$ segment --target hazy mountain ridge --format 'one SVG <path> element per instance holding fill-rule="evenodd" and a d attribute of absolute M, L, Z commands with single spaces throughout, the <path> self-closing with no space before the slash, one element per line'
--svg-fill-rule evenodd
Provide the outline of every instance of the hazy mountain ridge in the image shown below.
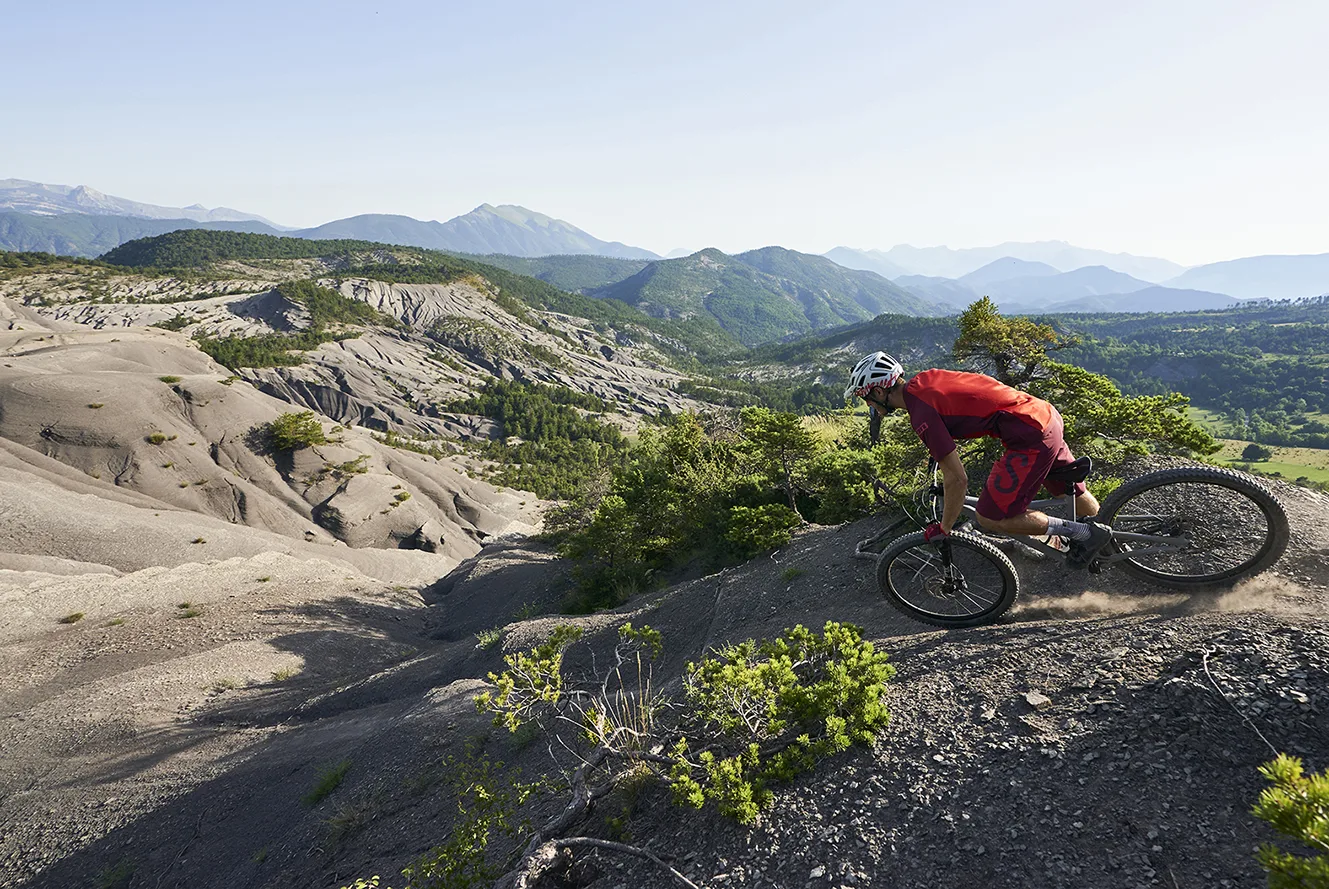
<path fill-rule="evenodd" d="M 495 206 L 484 204 L 472 211 L 443 223 L 417 220 L 407 216 L 382 214 L 367 214 L 334 221 L 317 227 L 289 232 L 291 236 L 320 240 L 331 239 L 359 239 L 472 254 L 502 254 L 524 257 L 585 254 L 630 259 L 658 259 L 653 252 L 616 242 L 603 241 L 566 222 L 513 205 Z"/>
<path fill-rule="evenodd" d="M 1165 283 L 1170 287 L 1216 290 L 1243 298 L 1295 298 L 1315 296 L 1329 292 L 1329 253 L 1309 255 L 1268 255 L 1249 257 L 1208 264 L 1190 269 Z"/>
<path fill-rule="evenodd" d="M 1080 247 L 1061 241 L 1036 242 L 1009 242 L 989 247 L 951 249 L 945 246 L 920 248 L 909 245 L 898 245 L 887 250 L 862 250 L 840 247 L 834 251 L 847 263 L 860 262 L 865 264 L 853 267 L 872 268 L 871 263 L 883 264 L 904 270 L 900 274 L 914 274 L 957 279 L 998 260 L 1006 258 L 1043 263 L 1063 272 L 1087 266 L 1101 265 L 1154 283 L 1177 277 L 1186 267 L 1165 259 L 1110 252 Z"/>
<path fill-rule="evenodd" d="M 18 179 L 2 179 L 0 183 L 0 210 L 12 210 L 39 215 L 53 215 L 75 213 L 94 215 L 115 215 L 149 219 L 185 219 L 197 222 L 257 222 L 277 228 L 272 222 L 260 216 L 224 207 L 209 209 L 198 204 L 182 208 L 165 207 L 108 195 L 84 185 L 74 186 L 48 184 Z"/>

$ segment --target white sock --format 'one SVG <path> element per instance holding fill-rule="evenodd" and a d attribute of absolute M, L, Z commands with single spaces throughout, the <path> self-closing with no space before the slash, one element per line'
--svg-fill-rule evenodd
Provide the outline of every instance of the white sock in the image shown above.
<path fill-rule="evenodd" d="M 1066 537 L 1074 540 L 1083 541 L 1088 540 L 1091 536 L 1091 530 L 1088 524 L 1070 521 L 1054 516 L 1048 516 L 1048 534 Z"/>

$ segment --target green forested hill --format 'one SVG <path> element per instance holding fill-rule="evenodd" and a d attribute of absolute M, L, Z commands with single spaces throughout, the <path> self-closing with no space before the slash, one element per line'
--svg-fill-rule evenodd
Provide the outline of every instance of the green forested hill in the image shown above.
<path fill-rule="evenodd" d="M 1270 305 L 1187 313 L 1047 315 L 1037 319 L 1081 340 L 1078 344 L 1057 354 L 1059 359 L 1111 377 L 1127 394 L 1151 395 L 1179 391 L 1219 420 L 1219 434 L 1270 444 L 1329 448 L 1329 303 L 1302 305 Z M 878 349 L 897 355 L 911 372 L 935 366 L 954 366 L 949 350 L 957 332 L 955 318 L 926 318 L 886 315 L 837 331 L 755 349 L 750 360 L 759 365 L 791 367 L 805 379 L 839 380 L 862 354 Z"/>
<path fill-rule="evenodd" d="M 594 296 L 618 299 L 659 317 L 682 319 L 709 316 L 734 338 L 749 346 L 868 319 L 884 311 L 912 314 L 937 314 L 942 310 L 936 305 L 907 293 L 876 274 L 846 270 L 825 259 L 772 247 L 731 257 L 713 248 L 683 258 L 653 262 L 633 276 L 591 292 Z"/>
<path fill-rule="evenodd" d="M 589 255 L 560 255 L 537 257 L 525 257 L 497 254 L 463 254 L 468 258 L 516 273 L 540 279 L 566 291 L 585 292 L 624 280 L 640 271 L 649 264 L 650 260 L 638 260 Z"/>
<path fill-rule="evenodd" d="M 1224 434 L 1269 444 L 1329 447 L 1329 305 L 1322 304 L 1253 306 L 1223 311 L 1146 315 L 1101 315 L 1051 316 L 1058 327 L 1082 334 L 1083 342 L 1065 353 L 1069 361 L 1114 378 L 1126 391 L 1151 395 L 1174 389 L 1190 396 L 1194 404 L 1221 415 Z"/>

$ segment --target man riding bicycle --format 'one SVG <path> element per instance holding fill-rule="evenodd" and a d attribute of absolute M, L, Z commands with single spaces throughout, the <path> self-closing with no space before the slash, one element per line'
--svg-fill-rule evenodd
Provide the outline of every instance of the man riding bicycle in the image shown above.
<path fill-rule="evenodd" d="M 925 371 L 904 382 L 902 365 L 883 351 L 866 355 L 854 369 L 844 395 L 862 397 L 873 410 L 883 415 L 894 409 L 906 409 L 913 428 L 943 473 L 944 497 L 942 518 L 924 529 L 928 542 L 947 536 L 963 510 L 969 477 L 956 450 L 955 440 L 989 436 L 1001 439 L 1007 451 L 993 466 L 976 508 L 978 524 L 989 531 L 1026 536 L 1056 535 L 1070 540 L 1068 565 L 1084 569 L 1112 538 L 1112 529 L 1093 520 L 1100 506 L 1081 481 L 1071 484 L 1075 497 L 1075 512 L 1087 521 L 1070 521 L 1028 509 L 1041 485 L 1057 497 L 1066 493 L 1068 484 L 1047 478 L 1049 472 L 1075 461 L 1063 438 L 1063 420 L 1054 405 L 984 375 L 936 369 Z"/>

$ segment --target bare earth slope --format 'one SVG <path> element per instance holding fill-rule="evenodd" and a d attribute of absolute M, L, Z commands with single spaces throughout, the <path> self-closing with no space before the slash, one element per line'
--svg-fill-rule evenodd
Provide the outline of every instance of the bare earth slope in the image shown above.
<path fill-rule="evenodd" d="M 1261 785 L 1254 767 L 1273 755 L 1259 735 L 1321 769 L 1329 759 L 1329 625 L 1324 616 L 1329 558 L 1329 503 L 1320 495 L 1283 487 L 1297 537 L 1281 568 L 1226 595 L 1164 595 L 1111 575 L 1095 578 L 1021 560 L 1026 602 L 998 626 L 951 633 L 928 632 L 887 608 L 874 589 L 871 565 L 847 557 L 879 520 L 809 531 L 773 557 L 666 589 L 613 613 L 577 619 L 596 636 L 627 618 L 661 628 L 669 650 L 660 675 L 675 675 L 708 646 L 832 619 L 854 621 L 891 654 L 901 672 L 889 688 L 894 720 L 875 749 L 854 751 L 779 791 L 772 813 L 755 829 L 743 829 L 711 813 L 683 814 L 655 791 L 640 799 L 630 828 L 635 839 L 673 857 L 702 886 L 1253 886 L 1261 879 L 1250 848 L 1271 834 L 1246 813 Z M 472 634 L 555 603 L 567 576 L 537 548 L 506 546 L 464 564 L 424 597 L 287 556 L 265 555 L 220 562 L 204 582 L 197 566 L 150 570 L 101 584 L 123 605 L 68 627 L 26 628 L 5 645 L 6 672 L 18 681 L 0 697 L 5 726 L 0 861 L 11 885 L 55 888 L 132 872 L 132 886 L 339 886 L 370 873 L 393 874 L 443 837 L 456 810 L 439 764 L 471 735 L 488 736 L 487 750 L 520 769 L 545 769 L 548 752 L 489 730 L 470 703 L 485 673 L 500 666 L 501 650 L 479 648 Z M 591 858 L 578 873 L 595 887 L 669 885 L 662 872 L 633 861 Z M 528 647 L 563 618 L 537 617 L 508 625 L 501 649 Z M 324 767 L 349 760 L 343 785 L 312 808 L 303 802 Z M 21 595 L 58 597 L 88 580 L 46 577 Z M 199 588 L 202 614 L 185 620 L 171 592 Z M 1049 696 L 1050 707 L 1035 711 L 1024 699 L 1029 690 Z M 787 567 L 807 573 L 782 582 Z M 595 819 L 585 830 L 608 835 Z"/>

